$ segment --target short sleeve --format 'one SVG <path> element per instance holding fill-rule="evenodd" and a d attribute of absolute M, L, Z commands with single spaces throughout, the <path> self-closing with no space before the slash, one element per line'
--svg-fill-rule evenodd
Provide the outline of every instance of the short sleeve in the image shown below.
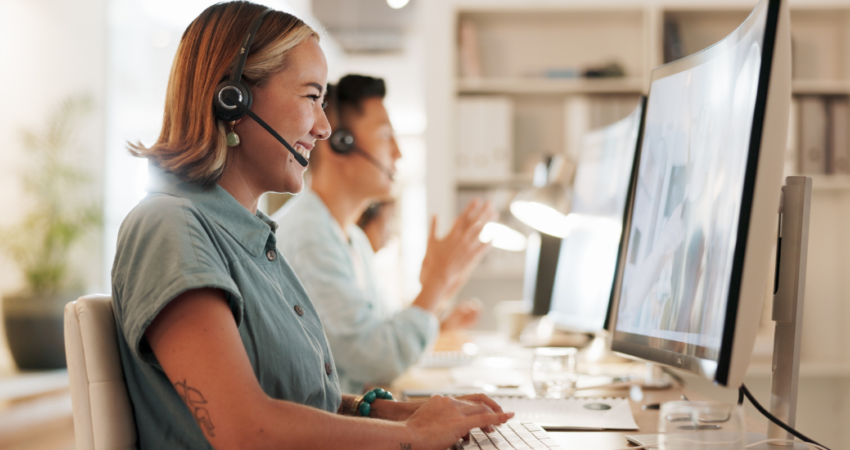
<path fill-rule="evenodd" d="M 212 228 L 217 225 L 207 221 L 201 213 L 188 199 L 161 194 L 152 194 L 140 203 L 126 218 L 120 229 L 112 275 L 115 313 L 119 327 L 135 356 L 150 364 L 158 364 L 144 337 L 144 333 L 160 311 L 172 300 L 184 292 L 201 288 L 217 288 L 225 291 L 238 326 L 242 321 L 243 303 L 241 293 L 229 273 L 227 256 L 215 242 Z"/>

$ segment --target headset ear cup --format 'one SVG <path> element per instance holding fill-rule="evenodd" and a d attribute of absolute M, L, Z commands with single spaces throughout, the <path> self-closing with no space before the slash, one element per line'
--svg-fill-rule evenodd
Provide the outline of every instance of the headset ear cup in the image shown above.
<path fill-rule="evenodd" d="M 213 103 L 215 115 L 217 119 L 225 121 L 233 121 L 242 118 L 245 114 L 237 108 L 234 104 L 227 102 L 227 96 L 233 93 L 237 95 L 241 102 L 249 108 L 252 106 L 252 94 L 250 88 L 242 81 L 225 80 L 218 85 L 215 89 Z"/>
<path fill-rule="evenodd" d="M 333 151 L 339 154 L 347 154 L 353 151 L 355 147 L 355 140 L 353 134 L 347 130 L 343 129 L 338 129 L 332 133 L 328 140 L 330 146 Z"/>

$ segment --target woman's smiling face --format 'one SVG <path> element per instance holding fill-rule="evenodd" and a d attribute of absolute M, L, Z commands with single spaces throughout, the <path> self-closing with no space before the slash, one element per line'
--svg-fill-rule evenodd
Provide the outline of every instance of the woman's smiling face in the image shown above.
<path fill-rule="evenodd" d="M 311 37 L 287 52 L 285 68 L 268 79 L 264 85 L 252 88 L 253 104 L 251 109 L 307 159 L 317 139 L 327 139 L 331 130 L 322 106 L 327 80 L 327 63 L 317 40 Z M 252 119 L 245 117 L 234 127 L 241 140 L 240 146 L 231 149 L 227 164 L 239 172 L 252 191 L 297 193 L 303 189 L 303 174 L 306 168 L 300 165 L 284 146 Z"/>

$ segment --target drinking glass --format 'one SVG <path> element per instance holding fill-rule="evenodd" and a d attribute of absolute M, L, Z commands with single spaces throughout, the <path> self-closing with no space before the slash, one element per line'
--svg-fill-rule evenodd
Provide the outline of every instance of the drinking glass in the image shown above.
<path fill-rule="evenodd" d="M 722 402 L 706 401 L 675 401 L 661 404 L 658 429 L 659 433 L 659 450 L 743 450 L 745 443 L 745 428 L 742 407 L 737 405 Z"/>
<path fill-rule="evenodd" d="M 577 349 L 571 348 L 542 347 L 536 349 L 533 358 L 531 376 L 535 392 L 537 396 L 549 398 L 565 398 L 570 397 L 575 393 L 576 377 L 575 369 Z"/>

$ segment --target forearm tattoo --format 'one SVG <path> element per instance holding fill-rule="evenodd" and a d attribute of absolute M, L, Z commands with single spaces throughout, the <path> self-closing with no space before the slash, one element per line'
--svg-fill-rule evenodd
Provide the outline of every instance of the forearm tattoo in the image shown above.
<path fill-rule="evenodd" d="M 183 382 L 178 382 L 174 384 L 178 394 L 192 412 L 193 416 L 201 428 L 211 437 L 215 436 L 214 431 L 215 427 L 212 422 L 208 410 L 201 405 L 208 404 L 202 393 L 196 389 L 188 386 L 185 379 Z"/>
<path fill-rule="evenodd" d="M 400 446 L 400 450 L 412 450 L 412 444 L 410 443 L 400 443 L 399 446 Z"/>

